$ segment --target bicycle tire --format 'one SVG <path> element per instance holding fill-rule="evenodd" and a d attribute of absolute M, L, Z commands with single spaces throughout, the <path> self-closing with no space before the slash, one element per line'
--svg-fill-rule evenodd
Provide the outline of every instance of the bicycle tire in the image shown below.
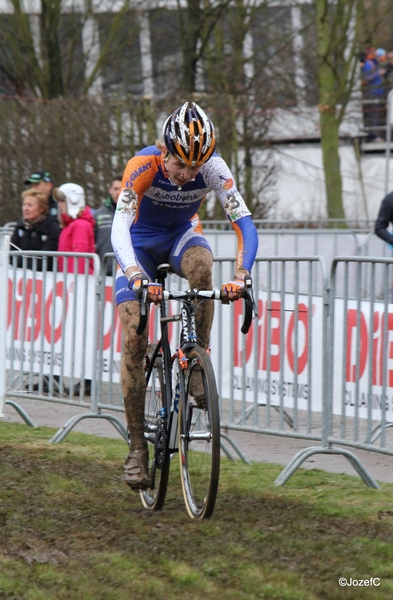
<path fill-rule="evenodd" d="M 189 350 L 184 352 L 188 360 L 187 369 L 181 370 L 181 383 L 179 407 L 179 452 L 181 479 L 184 499 L 188 513 L 191 518 L 199 519 L 210 518 L 214 509 L 218 489 L 220 468 L 220 421 L 217 388 L 213 369 L 209 355 L 198 345 Z M 203 407 L 198 407 L 192 395 L 191 391 L 195 377 L 202 378 L 205 399 Z"/>
<path fill-rule="evenodd" d="M 169 475 L 170 459 L 168 449 L 166 428 L 161 409 L 165 409 L 164 388 L 163 377 L 162 360 L 160 356 L 156 356 L 150 372 L 150 376 L 146 383 L 145 406 L 145 436 L 148 440 L 149 462 L 148 468 L 151 481 L 151 486 L 146 490 L 141 490 L 140 493 L 141 500 L 144 507 L 153 511 L 161 509 L 165 499 L 167 488 Z"/>

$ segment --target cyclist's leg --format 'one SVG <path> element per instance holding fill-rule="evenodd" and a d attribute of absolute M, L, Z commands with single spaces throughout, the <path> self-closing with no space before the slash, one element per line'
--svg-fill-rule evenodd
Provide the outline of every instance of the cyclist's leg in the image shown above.
<path fill-rule="evenodd" d="M 213 258 L 211 249 L 208 242 L 205 238 L 198 218 L 194 218 L 188 225 L 173 241 L 173 244 L 168 261 L 173 271 L 188 280 L 191 289 L 212 289 L 212 270 Z M 200 345 L 205 348 L 208 346 L 214 311 L 214 301 L 203 301 L 198 303 L 200 306 L 196 315 L 196 327 Z"/>
<path fill-rule="evenodd" d="M 212 290 L 212 270 L 213 258 L 209 249 L 199 246 L 190 246 L 184 253 L 181 262 L 181 270 L 183 275 L 189 282 L 190 288 Z M 213 300 L 199 302 L 199 308 L 196 314 L 196 325 L 199 345 L 205 348 L 208 346 L 214 313 L 214 302 Z"/>
<path fill-rule="evenodd" d="M 191 289 L 212 289 L 212 266 L 213 260 L 211 252 L 205 248 L 198 246 L 192 246 L 185 251 L 181 264 L 182 270 L 189 282 Z M 198 340 L 198 345 L 205 349 L 208 347 L 214 312 L 214 301 L 210 300 L 200 301 L 195 317 Z M 190 391 L 199 408 L 206 409 L 205 393 L 202 376 L 198 366 L 193 370 L 190 382 Z"/>
<path fill-rule="evenodd" d="M 136 330 L 139 321 L 140 309 L 138 301 L 126 301 L 118 305 L 118 309 L 124 337 L 124 344 L 121 365 L 121 381 L 123 393 L 126 418 L 131 441 L 130 452 L 125 464 L 125 481 L 133 488 L 138 490 L 144 488 L 149 484 L 147 443 L 144 436 L 144 408 L 146 383 L 144 373 L 143 363 L 147 345 L 147 327 L 141 336 L 137 335 Z"/>

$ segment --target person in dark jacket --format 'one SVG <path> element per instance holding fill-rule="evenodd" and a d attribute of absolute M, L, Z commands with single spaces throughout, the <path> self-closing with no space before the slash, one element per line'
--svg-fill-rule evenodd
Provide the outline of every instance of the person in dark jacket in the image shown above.
<path fill-rule="evenodd" d="M 27 185 L 33 189 L 37 191 L 43 192 L 48 195 L 49 207 L 49 214 L 58 219 L 58 208 L 57 203 L 52 193 L 53 189 L 53 183 L 51 175 L 48 171 L 36 171 L 31 174 L 29 178 L 24 181 L 25 185 Z"/>
<path fill-rule="evenodd" d="M 17 222 L 11 238 L 11 249 L 23 251 L 40 251 L 45 252 L 58 250 L 58 242 L 60 234 L 60 228 L 57 219 L 53 216 L 49 214 L 49 207 L 48 196 L 44 192 L 31 189 L 27 189 L 22 194 L 22 212 L 23 216 Z M 39 258 L 36 261 L 36 269 L 42 271 L 43 260 Z M 47 260 L 47 270 L 52 270 L 53 266 L 53 261 L 50 256 Z M 17 256 L 17 267 L 23 267 L 23 256 Z M 33 259 L 28 257 L 26 266 L 30 269 L 33 267 Z"/>
<path fill-rule="evenodd" d="M 102 261 L 105 254 L 113 252 L 111 241 L 111 232 L 112 224 L 116 209 L 117 202 L 122 188 L 122 175 L 117 175 L 112 178 L 109 188 L 109 197 L 106 199 L 101 207 L 94 212 L 94 220 L 95 250 Z M 112 275 L 112 261 L 107 259 L 106 266 L 106 275 Z"/>
<path fill-rule="evenodd" d="M 389 244 L 393 246 L 393 234 L 389 232 L 388 228 L 390 223 L 393 223 L 393 192 L 389 192 L 384 198 L 381 204 L 379 212 L 377 219 L 375 223 L 375 227 L 374 231 L 377 236 Z"/>

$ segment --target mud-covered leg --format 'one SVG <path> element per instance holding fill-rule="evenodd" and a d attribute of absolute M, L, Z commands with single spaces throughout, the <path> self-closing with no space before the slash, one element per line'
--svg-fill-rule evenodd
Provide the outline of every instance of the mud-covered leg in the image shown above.
<path fill-rule="evenodd" d="M 182 273 L 189 282 L 190 288 L 212 290 L 212 270 L 213 258 L 210 252 L 206 248 L 195 246 L 185 251 L 181 264 Z M 210 334 L 214 313 L 214 300 L 205 300 L 199 303 L 199 308 L 196 314 L 196 324 L 198 339 L 198 344 L 204 348 L 208 347 Z"/>
<path fill-rule="evenodd" d="M 135 490 L 146 488 L 149 482 L 147 465 L 148 459 L 147 445 L 144 435 L 144 406 L 146 385 L 143 365 L 147 342 L 147 329 L 140 337 L 136 332 L 139 320 L 139 303 L 135 301 L 129 301 L 119 305 L 118 309 L 124 337 L 124 345 L 121 366 L 121 379 L 126 418 L 131 441 L 129 454 L 125 463 L 125 481 Z"/>
<path fill-rule="evenodd" d="M 187 250 L 183 257 L 181 265 L 182 271 L 184 275 L 188 280 L 191 288 L 210 290 L 212 289 L 212 267 L 213 259 L 211 254 L 207 249 L 195 246 Z M 195 315 L 196 325 L 198 340 L 198 345 L 205 349 L 208 347 L 214 312 L 214 300 L 198 301 L 198 309 Z M 206 410 L 205 395 L 205 391 L 203 382 L 202 373 L 197 365 L 191 371 L 189 382 L 189 389 L 199 409 Z"/>

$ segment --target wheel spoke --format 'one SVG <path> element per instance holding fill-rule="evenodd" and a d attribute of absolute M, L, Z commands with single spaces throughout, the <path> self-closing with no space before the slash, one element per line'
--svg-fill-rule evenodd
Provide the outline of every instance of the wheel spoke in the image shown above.
<path fill-rule="evenodd" d="M 220 450 L 220 429 L 217 393 L 213 369 L 208 355 L 203 349 L 196 347 L 189 352 L 187 373 L 183 380 L 179 414 L 179 452 L 182 483 L 185 502 L 190 516 L 198 519 L 210 517 L 213 511 L 217 493 L 219 474 Z"/>
<path fill-rule="evenodd" d="M 149 459 L 149 473 L 151 477 L 151 486 L 146 490 L 140 492 L 142 502 L 145 507 L 153 510 L 157 510 L 161 508 L 164 502 L 166 493 L 169 474 L 169 466 L 170 462 L 167 453 L 167 439 L 165 419 L 163 418 L 162 411 L 165 407 L 163 392 L 164 389 L 161 357 L 157 356 L 154 363 L 149 380 L 147 382 L 145 398 L 145 437 L 148 441 Z"/>

